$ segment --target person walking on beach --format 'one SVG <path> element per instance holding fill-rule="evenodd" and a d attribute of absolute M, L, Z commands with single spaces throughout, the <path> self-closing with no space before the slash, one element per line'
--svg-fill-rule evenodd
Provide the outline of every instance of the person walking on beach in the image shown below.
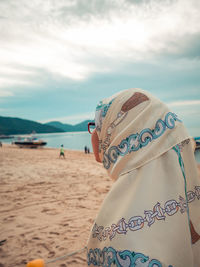
<path fill-rule="evenodd" d="M 63 145 L 61 145 L 59 158 L 63 157 L 65 160 L 65 157 Z"/>
<path fill-rule="evenodd" d="M 162 102 L 147 92 L 140 89 L 128 89 L 101 101 L 96 109 L 95 120 L 95 129 L 92 133 L 91 138 L 95 159 L 102 164 L 114 182 L 112 187 L 105 199 L 92 227 L 87 246 L 87 266 L 124 266 L 129 267 L 133 266 L 194 267 L 200 266 L 200 181 L 198 177 L 191 139 L 180 118 L 174 113 Z M 90 133 L 90 123 L 88 127 Z"/>

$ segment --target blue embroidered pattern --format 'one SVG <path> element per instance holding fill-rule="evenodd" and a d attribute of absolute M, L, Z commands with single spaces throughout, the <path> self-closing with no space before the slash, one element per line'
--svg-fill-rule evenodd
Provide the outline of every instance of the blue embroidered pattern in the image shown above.
<path fill-rule="evenodd" d="M 132 252 L 130 250 L 118 251 L 116 250 L 112 247 L 104 247 L 103 250 L 99 249 L 100 248 L 90 249 L 87 253 L 87 259 L 88 266 L 92 264 L 96 266 L 109 267 L 113 264 L 118 267 L 132 267 L 136 266 L 153 267 L 162 267 L 162 266 L 161 262 L 156 259 L 151 259 L 150 261 L 149 257 L 144 255 L 145 254 Z M 174 267 L 171 265 L 167 266 L 170 267 Z"/>
<path fill-rule="evenodd" d="M 172 216 L 176 214 L 179 210 L 182 214 L 186 211 L 188 211 L 188 204 L 194 201 L 200 199 L 200 186 L 195 186 L 194 191 L 190 191 L 186 192 L 186 200 L 181 196 L 179 196 L 179 202 L 173 199 L 166 201 L 163 207 L 161 205 L 158 201 L 156 205 L 155 204 L 152 210 L 144 210 L 144 216 L 139 215 L 131 217 L 127 221 L 122 217 L 117 223 L 113 223 L 110 227 L 98 226 L 96 222 L 92 230 L 92 237 L 97 238 L 100 242 L 105 241 L 108 237 L 111 241 L 118 234 L 122 235 L 126 235 L 127 231 L 135 231 L 142 230 L 146 223 L 149 227 L 157 221 L 155 220 L 165 220 L 167 216 Z"/>
<path fill-rule="evenodd" d="M 104 102 L 100 101 L 96 108 L 96 111 L 101 110 L 102 110 L 102 117 L 105 117 L 107 113 L 109 108 L 110 108 L 111 105 L 114 100 L 113 98 L 108 104 L 104 104 L 102 103 Z"/>
<path fill-rule="evenodd" d="M 107 153 L 104 153 L 103 162 L 104 168 L 109 169 L 111 165 L 111 163 L 115 163 L 117 160 L 119 156 L 124 156 L 134 151 L 137 151 L 142 148 L 148 145 L 151 141 L 156 139 L 163 135 L 164 132 L 168 129 L 172 129 L 175 127 L 175 123 L 178 121 L 179 122 L 183 122 L 179 119 L 178 119 L 176 114 L 171 112 L 168 112 L 165 116 L 164 120 L 160 119 L 156 122 L 155 127 L 152 131 L 150 128 L 143 129 L 140 133 L 133 134 L 122 140 L 120 144 L 117 146 L 113 146 L 109 149 Z"/>
<path fill-rule="evenodd" d="M 179 145 L 177 145 L 173 147 L 173 150 L 177 153 L 179 161 L 179 163 L 182 173 L 184 179 L 185 189 L 185 193 L 186 203 L 188 203 L 187 185 L 187 183 L 185 173 L 184 163 L 181 155 L 181 151 L 179 147 Z M 189 208 L 187 204 L 187 209 L 188 221 L 190 227 L 190 223 Z"/>

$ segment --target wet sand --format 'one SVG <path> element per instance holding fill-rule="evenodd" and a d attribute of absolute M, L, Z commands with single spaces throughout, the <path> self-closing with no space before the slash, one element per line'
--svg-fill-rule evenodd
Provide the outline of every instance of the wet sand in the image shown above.
<path fill-rule="evenodd" d="M 0 150 L 0 226 L 0 241 L 7 239 L 4 243 L 0 243 L 0 267 L 26 266 L 28 261 L 38 258 L 43 258 L 46 262 L 49 260 L 83 248 L 86 244 L 93 221 L 106 194 L 109 190 L 112 183 L 102 166 L 95 161 L 92 154 L 87 154 L 77 151 L 69 151 L 65 150 L 66 159 L 59 159 L 59 149 L 22 149 L 9 145 L 4 145 Z M 86 266 L 86 254 L 83 252 L 62 260 L 48 264 L 47 267 L 63 267 L 67 266 L 76 267 Z"/>

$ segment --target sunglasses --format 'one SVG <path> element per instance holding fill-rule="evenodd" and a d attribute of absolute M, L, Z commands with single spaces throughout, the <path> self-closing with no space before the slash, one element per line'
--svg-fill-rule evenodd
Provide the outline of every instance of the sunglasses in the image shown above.
<path fill-rule="evenodd" d="M 88 125 L 88 131 L 91 135 L 94 130 L 95 128 L 95 123 L 93 122 L 89 122 Z"/>

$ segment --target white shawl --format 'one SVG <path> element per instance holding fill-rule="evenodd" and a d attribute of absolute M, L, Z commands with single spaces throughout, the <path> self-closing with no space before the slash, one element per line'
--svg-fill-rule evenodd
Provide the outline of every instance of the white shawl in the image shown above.
<path fill-rule="evenodd" d="M 101 101 L 97 108 L 95 121 L 99 139 L 99 153 L 103 163 L 114 183 L 110 191 L 104 201 L 93 226 L 87 247 L 87 261 L 89 266 L 140 266 L 144 267 L 159 266 L 187 267 L 200 266 L 200 183 L 193 151 L 189 136 L 181 120 L 160 101 L 145 91 L 138 89 L 130 89 L 121 92 L 111 98 Z"/>

